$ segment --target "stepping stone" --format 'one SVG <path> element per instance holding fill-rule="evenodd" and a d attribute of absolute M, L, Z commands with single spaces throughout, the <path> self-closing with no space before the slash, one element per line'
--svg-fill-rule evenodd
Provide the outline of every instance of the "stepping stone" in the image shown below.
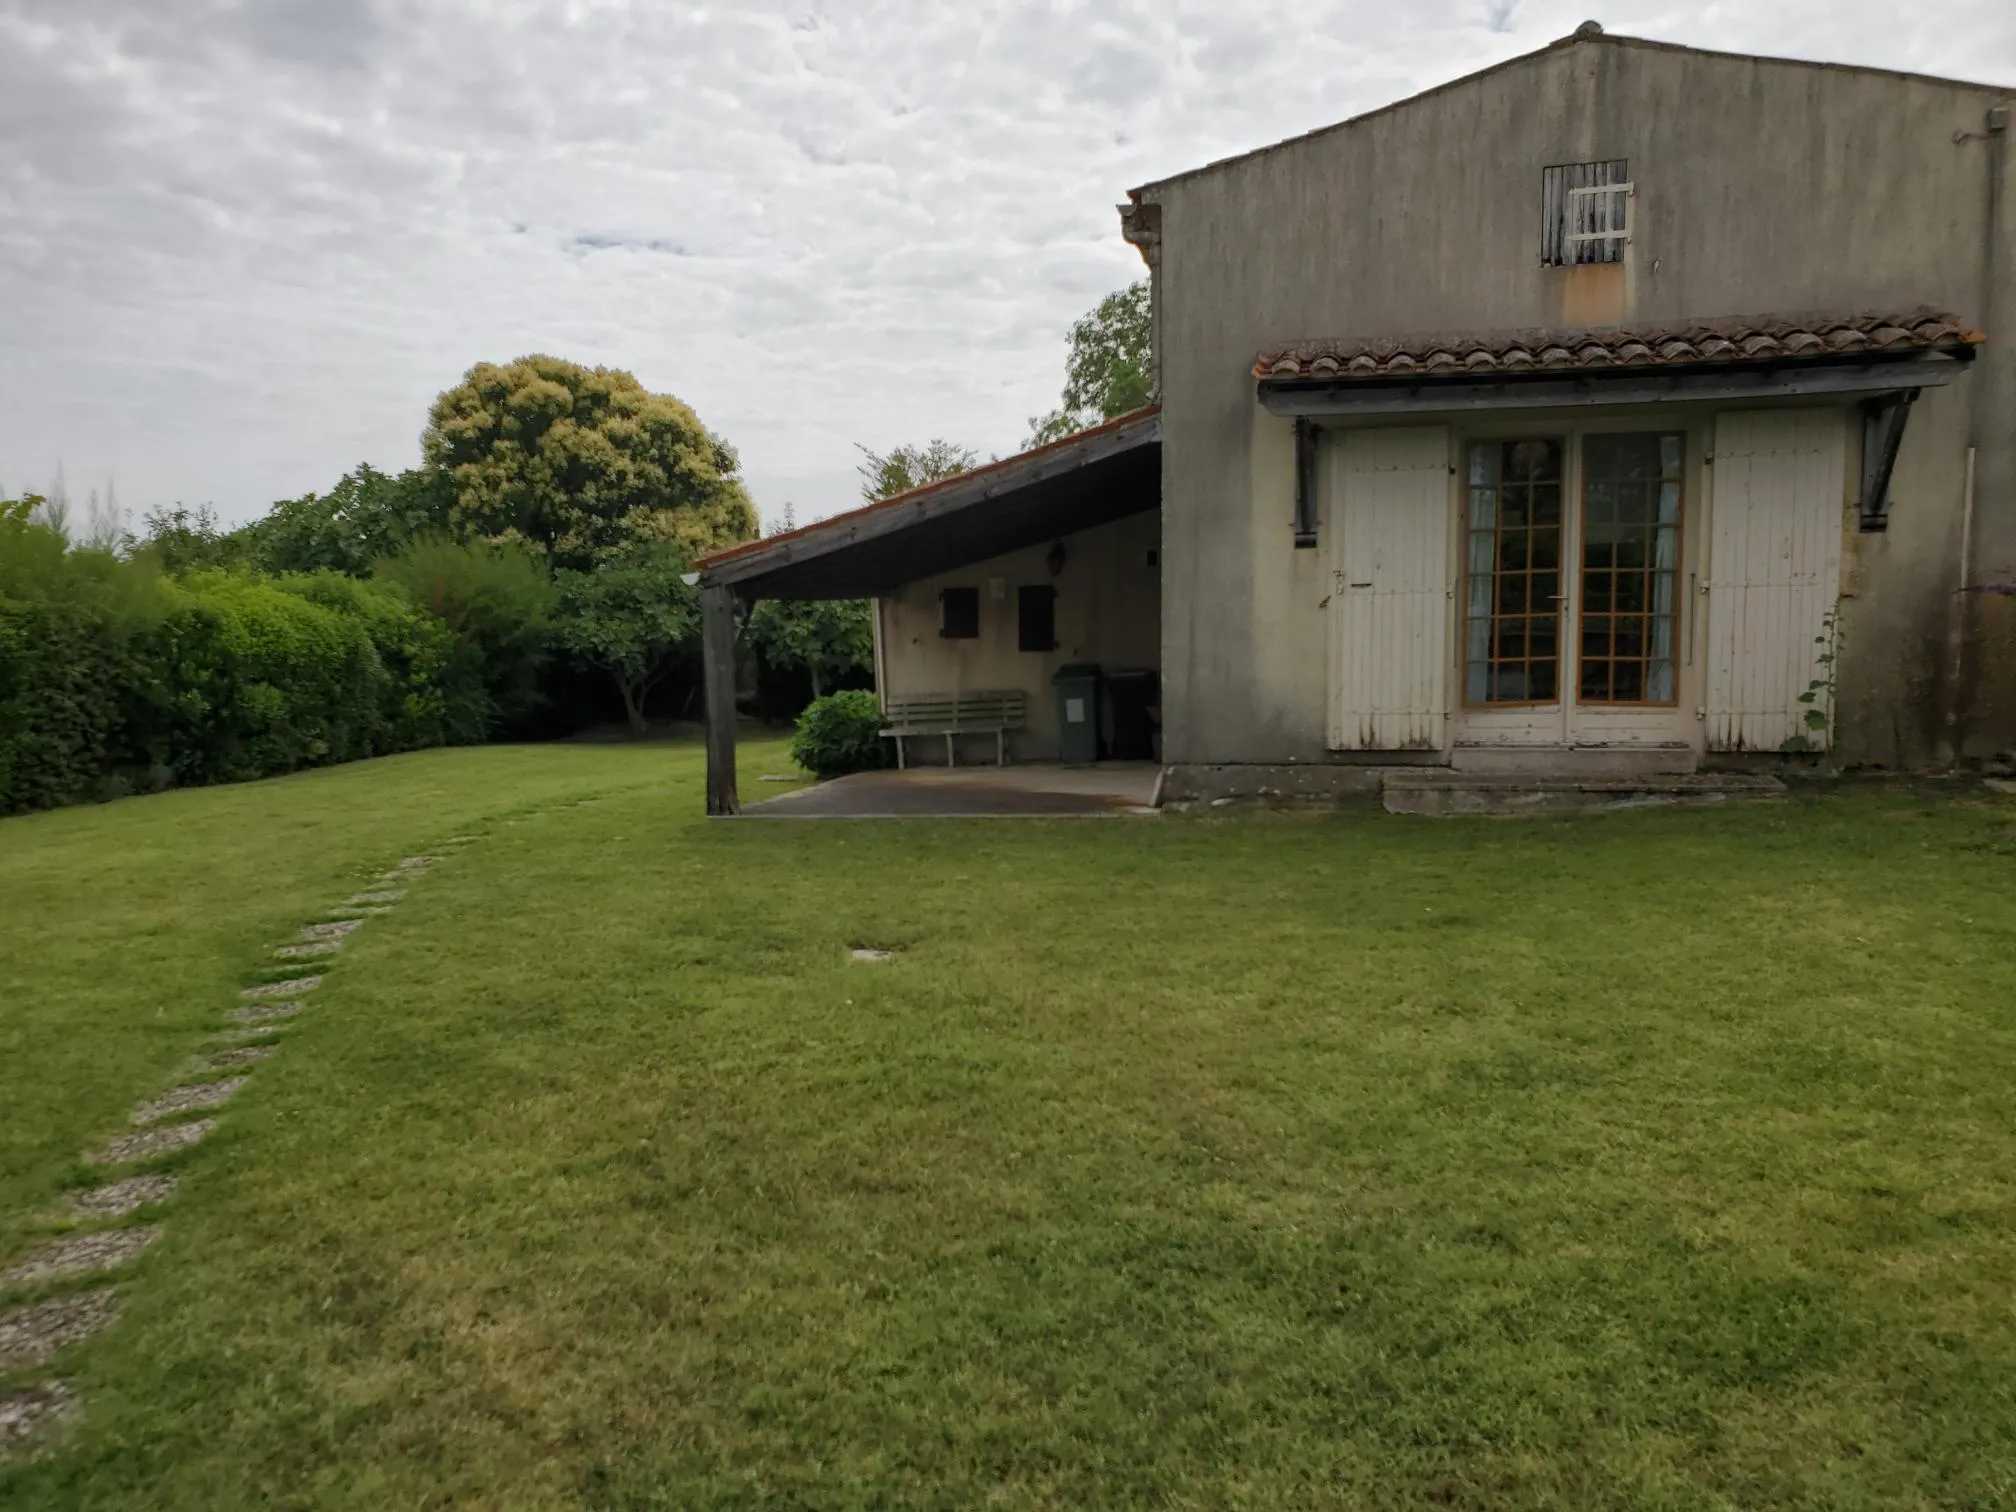
<path fill-rule="evenodd" d="M 278 948 L 273 953 L 277 959 L 300 959 L 331 955 L 343 950 L 343 942 L 339 940 L 326 940 L 312 943 L 291 945 Z"/>
<path fill-rule="evenodd" d="M 248 1077 L 241 1075 L 223 1079 L 181 1087 L 159 1097 L 137 1105 L 129 1116 L 134 1125 L 149 1124 L 177 1114 L 217 1107 L 226 1102 L 246 1084 Z"/>
<path fill-rule="evenodd" d="M 360 892 L 345 900 L 345 905 L 373 905 L 394 903 L 406 897 L 408 892 L 402 888 L 391 888 Z"/>
<path fill-rule="evenodd" d="M 75 1415 L 76 1405 L 70 1388 L 62 1382 L 52 1381 L 33 1387 L 0 1395 L 0 1452 L 20 1445 L 46 1426 L 69 1419 Z"/>
<path fill-rule="evenodd" d="M 99 1289 L 54 1298 L 0 1314 L 0 1372 L 23 1366 L 41 1365 L 67 1345 L 81 1341 L 112 1322 L 117 1317 L 117 1301 L 110 1289 Z"/>
<path fill-rule="evenodd" d="M 431 855 L 403 857 L 393 870 L 396 872 L 415 873 L 423 872 L 443 858 Z"/>
<path fill-rule="evenodd" d="M 320 986 L 324 979 L 321 975 L 311 975 L 253 986 L 241 990 L 240 997 L 247 999 L 261 999 L 287 997 L 311 991 Z"/>
<path fill-rule="evenodd" d="M 253 1064 L 264 1060 L 272 1054 L 275 1047 L 271 1045 L 264 1045 L 225 1050 L 198 1057 L 194 1063 L 195 1069 L 202 1071 L 220 1071 Z"/>
<path fill-rule="evenodd" d="M 1983 785 L 1993 792 L 2005 795 L 2016 795 L 2016 780 L 1993 778 L 1983 778 Z"/>
<path fill-rule="evenodd" d="M 273 1035 L 297 1026 L 289 1019 L 277 1019 L 222 1031 L 211 1038 L 229 1041 L 241 1041 Z"/>
<path fill-rule="evenodd" d="M 386 915 L 395 911 L 391 906 L 368 906 L 338 905 L 328 911 L 341 918 L 354 918 L 359 922 L 364 922 L 370 917 Z"/>
<path fill-rule="evenodd" d="M 53 1242 L 0 1275 L 0 1286 L 25 1284 L 120 1267 L 131 1262 L 162 1236 L 162 1226 L 154 1224 L 69 1236 Z"/>
<path fill-rule="evenodd" d="M 125 1216 L 144 1206 L 166 1202 L 178 1186 L 178 1179 L 171 1175 L 151 1175 L 126 1178 L 70 1195 L 68 1204 L 73 1214 L 80 1217 L 106 1217 Z"/>
<path fill-rule="evenodd" d="M 885 963 L 896 959 L 896 951 L 868 948 L 853 948 L 850 954 L 852 961 L 864 963 Z"/>
<path fill-rule="evenodd" d="M 137 1133 L 114 1137 L 89 1162 L 93 1164 L 106 1165 L 126 1164 L 154 1158 L 198 1143 L 216 1128 L 216 1119 L 206 1118 Z"/>
<path fill-rule="evenodd" d="M 311 942 L 343 939 L 361 927 L 365 921 L 361 919 L 344 919 L 306 925 L 298 931 L 298 938 L 303 941 Z"/>
<path fill-rule="evenodd" d="M 229 1016 L 234 1021 L 244 1025 L 288 1018 L 299 1014 L 304 1011 L 306 1005 L 299 1002 L 280 1002 L 276 1003 L 242 1006 L 231 1010 Z"/>

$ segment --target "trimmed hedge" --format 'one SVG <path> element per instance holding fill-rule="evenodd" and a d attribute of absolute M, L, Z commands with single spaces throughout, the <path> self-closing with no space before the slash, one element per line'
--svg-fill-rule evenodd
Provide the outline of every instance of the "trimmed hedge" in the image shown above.
<path fill-rule="evenodd" d="M 353 579 L 329 571 L 272 578 L 221 569 L 165 578 L 150 560 L 68 548 L 57 532 L 16 519 L 0 519 L 0 813 L 20 812 L 169 786 L 242 780 L 461 739 L 481 739 L 487 731 L 482 689 L 457 688 L 455 717 L 450 719 L 449 674 L 461 657 L 455 631 L 396 581 Z"/>

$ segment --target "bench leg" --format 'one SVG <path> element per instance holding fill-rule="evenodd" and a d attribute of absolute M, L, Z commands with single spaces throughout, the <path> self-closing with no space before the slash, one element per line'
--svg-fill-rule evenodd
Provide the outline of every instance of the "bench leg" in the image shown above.
<path fill-rule="evenodd" d="M 904 744 L 905 738 L 902 734 L 898 734 L 893 737 L 896 745 L 899 771 L 904 770 L 906 766 L 905 746 Z"/>
<path fill-rule="evenodd" d="M 947 732 L 945 736 L 948 768 L 956 767 L 955 737 L 951 732 Z"/>
<path fill-rule="evenodd" d="M 997 767 L 1005 767 L 1005 731 L 997 728 Z"/>

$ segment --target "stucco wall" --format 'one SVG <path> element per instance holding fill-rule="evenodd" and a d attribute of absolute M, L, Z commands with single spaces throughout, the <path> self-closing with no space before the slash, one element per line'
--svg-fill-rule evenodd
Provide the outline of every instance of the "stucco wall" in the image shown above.
<path fill-rule="evenodd" d="M 1984 132 L 1986 115 L 2008 92 L 1850 70 L 1732 58 L 1599 40 L 1574 43 L 1329 132 L 1148 188 L 1142 198 L 1161 206 L 1158 328 L 1164 404 L 1165 759 L 1184 763 L 1326 758 L 1322 615 L 1329 552 L 1293 550 L 1291 431 L 1256 406 L 1249 364 L 1262 345 L 1294 338 L 1941 306 L 1990 331 L 1976 370 L 1918 406 L 1898 466 L 1889 534 L 1852 537 L 1841 673 L 1841 752 L 1850 760 L 1916 766 L 1946 758 L 1951 711 L 1967 755 L 2016 749 L 2016 601 L 1957 597 L 1966 449 L 1976 447 L 1975 577 L 2016 570 L 2016 330 L 2000 340 L 1995 326 L 2016 320 L 2016 189 L 2005 144 Z M 1635 238 L 1622 268 L 1544 269 L 1539 262 L 1541 171 L 1548 164 L 1626 157 L 1637 189 Z M 1950 627 L 1957 604 L 1970 622 L 1966 682 L 1952 697 Z M 1993 273 L 1988 262 L 1991 178 L 2001 195 Z"/>
<path fill-rule="evenodd" d="M 1059 729 L 1050 678 L 1069 663 L 1094 662 L 1109 670 L 1159 667 L 1161 574 L 1149 556 L 1160 549 L 1160 514 L 1154 510 L 1064 538 L 1065 564 L 1054 578 L 1048 567 L 1049 543 L 987 560 L 945 575 L 919 580 L 878 601 L 884 695 L 1020 689 L 1029 696 L 1029 728 L 1010 738 L 1010 756 L 1027 761 L 1058 757 Z M 1044 653 L 1018 651 L 1017 588 L 1024 585 L 1054 586 L 1057 649 Z M 940 636 L 940 591 L 962 585 L 979 589 L 980 631 L 978 638 L 949 640 Z M 943 741 L 910 741 L 913 761 L 943 762 Z M 991 743 L 975 738 L 962 748 L 961 759 L 992 760 Z"/>

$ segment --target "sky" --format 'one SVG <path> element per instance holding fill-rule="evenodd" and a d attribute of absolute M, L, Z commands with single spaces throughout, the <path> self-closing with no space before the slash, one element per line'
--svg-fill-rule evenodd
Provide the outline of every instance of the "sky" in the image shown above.
<path fill-rule="evenodd" d="M 1547 43 L 1593 17 L 1612 31 L 1698 45 L 2016 82 L 2016 6 L 2005 0 L 1693 0 L 732 0 L 0 0 L 0 492 L 45 491 L 61 467 L 74 507 L 110 481 L 126 510 L 210 503 L 228 522 L 249 519 L 366 461 L 389 471 L 416 463 L 428 403 L 472 364 L 539 352 L 631 370 L 651 389 L 675 393 L 738 449 L 757 506 L 773 522 L 790 503 L 800 523 L 855 503 L 857 450 L 945 436 L 987 455 L 1018 450 L 1031 416 L 1056 405 L 1070 321 L 1143 271 L 1114 211 L 1129 187 L 1335 121 Z"/>

